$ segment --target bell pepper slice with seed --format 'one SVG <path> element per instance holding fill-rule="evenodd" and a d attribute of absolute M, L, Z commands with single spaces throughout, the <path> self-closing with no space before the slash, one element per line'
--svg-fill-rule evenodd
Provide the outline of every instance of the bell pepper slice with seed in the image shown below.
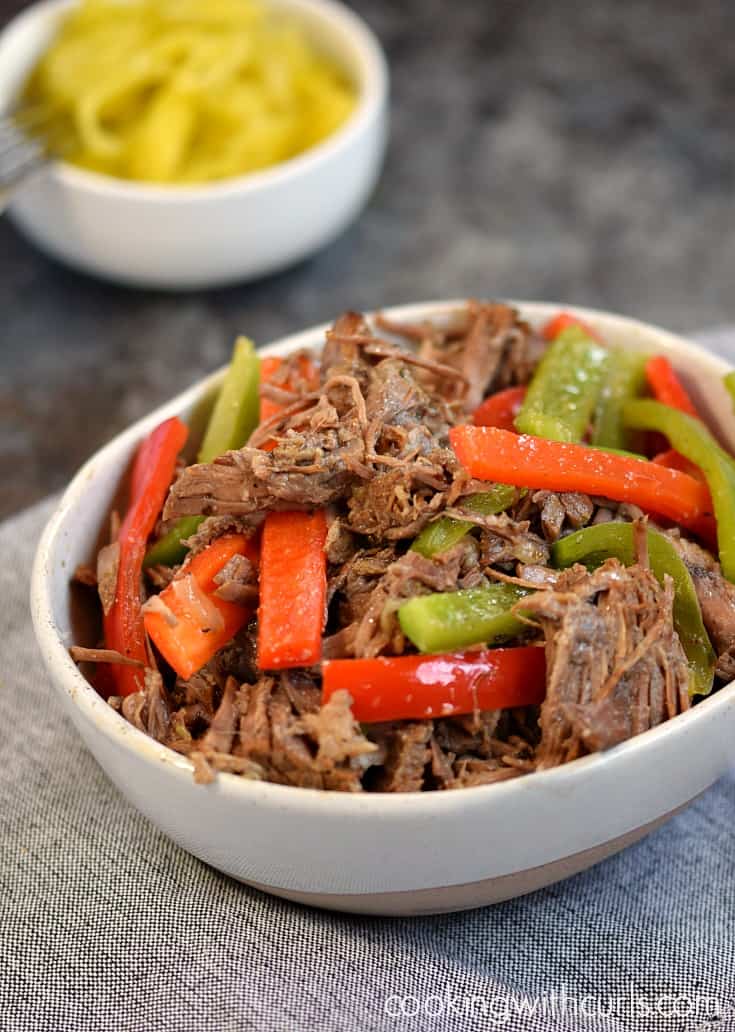
<path fill-rule="evenodd" d="M 415 597 L 402 604 L 397 613 L 402 631 L 422 653 L 455 652 L 477 644 L 489 645 L 516 637 L 525 629 L 525 625 L 511 611 L 514 604 L 531 592 L 527 589 L 509 583 L 497 583 L 482 587 L 471 588 L 448 593 L 435 593 Z"/>
<path fill-rule="evenodd" d="M 472 528 L 472 523 L 443 515 L 425 527 L 411 545 L 411 549 L 429 559 L 447 550 L 459 542 Z M 470 496 L 462 500 L 463 506 L 470 511 L 483 515 L 495 515 L 508 509 L 519 495 L 517 488 L 509 485 L 495 484 L 490 490 Z"/>
<path fill-rule="evenodd" d="M 243 447 L 258 422 L 259 408 L 259 371 L 260 361 L 252 341 L 240 336 L 235 342 L 231 360 L 207 426 L 206 432 L 197 456 L 197 463 L 207 463 L 230 450 Z M 195 534 L 204 516 L 182 517 L 149 549 L 145 557 L 144 566 L 158 565 L 173 566 L 183 561 L 187 552 L 185 540 Z"/>
<path fill-rule="evenodd" d="M 583 439 L 596 406 L 609 363 L 609 352 L 577 325 L 570 325 L 557 335 L 543 356 L 529 385 L 525 398 L 515 421 L 516 428 L 519 432 L 559 441 L 578 442 Z"/>
<path fill-rule="evenodd" d="M 672 578 L 675 593 L 673 608 L 674 624 L 690 666 L 692 694 L 708 695 L 712 687 L 716 657 L 704 626 L 700 607 L 692 579 L 686 566 L 669 539 L 649 527 L 647 533 L 648 556 L 651 570 L 662 585 L 666 574 Z M 614 521 L 584 528 L 558 540 L 552 547 L 551 556 L 554 566 L 564 568 L 579 562 L 590 568 L 598 567 L 606 558 L 615 557 L 628 567 L 636 561 L 633 524 Z"/>
<path fill-rule="evenodd" d="M 326 515 L 322 510 L 312 514 L 304 512 L 269 512 L 264 522 L 261 546 L 260 577 L 260 603 L 258 617 L 258 666 L 265 670 L 314 665 L 321 659 L 322 634 L 326 615 L 326 554 L 324 550 L 327 531 Z"/>
<path fill-rule="evenodd" d="M 486 425 L 499 427 L 511 431 L 515 429 L 515 420 L 526 396 L 527 386 L 515 386 L 499 391 L 485 399 L 474 412 L 472 417 L 474 425 Z"/>
<path fill-rule="evenodd" d="M 178 456 L 187 439 L 188 429 L 182 421 L 174 416 L 156 427 L 138 450 L 131 475 L 131 502 L 118 532 L 119 556 L 114 602 L 104 618 L 105 646 L 141 663 L 142 667 L 112 666 L 117 693 L 124 697 L 144 688 L 143 667 L 150 665 L 143 618 L 141 598 L 141 574 L 147 539 L 152 532 L 174 475 Z"/>
<path fill-rule="evenodd" d="M 472 477 L 483 480 L 499 481 L 529 488 L 559 491 L 578 491 L 618 501 L 629 502 L 677 521 L 701 516 L 709 511 L 710 501 L 708 487 L 688 475 L 644 460 L 612 453 L 578 444 L 546 440 L 542 438 L 516 434 L 494 428 L 462 425 L 449 430 L 450 441 L 459 461 Z M 628 409 L 631 405 L 656 404 L 636 401 L 624 406 L 624 417 L 628 425 Z"/>
<path fill-rule="evenodd" d="M 623 425 L 622 416 L 622 408 L 625 402 L 641 395 L 646 382 L 645 371 L 646 358 L 643 356 L 617 349 L 610 351 L 609 363 L 605 380 L 599 395 L 593 421 L 591 444 L 601 448 L 621 450 L 634 450 L 635 441 L 631 439 L 632 435 Z"/>
<path fill-rule="evenodd" d="M 724 575 L 729 581 L 735 581 L 735 460 L 725 452 L 701 420 L 677 409 L 653 400 L 635 400 L 627 403 L 624 408 L 624 418 L 626 425 L 633 429 L 657 431 L 667 437 L 671 446 L 685 458 L 700 468 L 706 480 L 717 525 L 717 537 L 719 557 Z M 703 514 L 690 513 L 691 518 Z"/>
<path fill-rule="evenodd" d="M 699 414 L 691 398 L 676 374 L 668 358 L 662 355 L 655 355 L 648 359 L 645 369 L 646 377 L 652 392 L 656 400 L 685 413 L 693 417 L 699 418 Z"/>
<path fill-rule="evenodd" d="M 214 579 L 235 555 L 244 555 L 254 563 L 257 559 L 257 548 L 252 538 L 239 534 L 228 534 L 215 539 L 209 546 L 186 563 L 158 597 L 172 616 L 152 607 L 144 612 L 145 629 L 160 652 L 179 676 L 186 680 L 203 667 L 247 622 L 253 614 L 254 607 L 244 606 L 218 598 L 215 593 L 218 586 Z"/>
<path fill-rule="evenodd" d="M 366 723 L 405 719 L 428 719 L 496 709 L 511 708 L 541 704 L 545 695 L 545 657 L 543 648 L 532 646 L 432 655 L 410 655 L 364 659 L 329 660 L 322 664 L 323 681 L 322 700 L 325 704 L 337 690 L 347 690 L 352 697 L 352 711 L 356 720 Z"/>

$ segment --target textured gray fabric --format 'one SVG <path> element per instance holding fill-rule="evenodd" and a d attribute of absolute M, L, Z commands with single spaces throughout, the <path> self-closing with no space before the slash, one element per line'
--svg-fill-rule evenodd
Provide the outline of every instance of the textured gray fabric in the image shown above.
<path fill-rule="evenodd" d="M 316 911 L 272 899 L 221 876 L 168 842 L 124 801 L 89 756 L 57 706 L 33 642 L 27 600 L 29 569 L 36 540 L 54 502 L 47 501 L 0 526 L 0 643 L 0 1030 L 14 1032 L 111 1029 L 117 1032 L 301 1032 L 305 1030 L 560 1030 L 735 1030 L 735 776 L 725 777 L 686 811 L 637 846 L 577 877 L 523 899 L 470 913 L 412 920 L 356 918 Z"/>

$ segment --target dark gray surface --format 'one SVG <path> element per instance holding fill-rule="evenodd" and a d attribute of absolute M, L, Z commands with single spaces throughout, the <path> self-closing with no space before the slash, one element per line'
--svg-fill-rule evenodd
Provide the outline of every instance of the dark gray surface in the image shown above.
<path fill-rule="evenodd" d="M 683 330 L 735 320 L 735 148 L 732 144 L 735 67 L 727 56 L 735 31 L 735 5 L 722 0 L 608 3 L 441 0 L 360 0 L 354 5 L 379 33 L 388 51 L 393 73 L 393 135 L 383 179 L 363 218 L 327 251 L 293 270 L 250 286 L 178 296 L 118 289 L 60 268 L 22 241 L 7 220 L 0 220 L 0 380 L 0 516 L 62 485 L 86 456 L 124 426 L 223 361 L 236 331 L 263 341 L 325 319 L 346 306 L 365 307 L 433 297 L 475 294 L 560 299 L 615 309 Z M 15 0 L 0 0 L 0 20 L 23 5 Z"/>

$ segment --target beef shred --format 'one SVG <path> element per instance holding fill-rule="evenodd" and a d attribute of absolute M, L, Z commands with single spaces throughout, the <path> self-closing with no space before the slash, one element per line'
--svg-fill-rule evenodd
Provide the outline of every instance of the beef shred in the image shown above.
<path fill-rule="evenodd" d="M 578 566 L 560 575 L 554 587 L 523 599 L 523 616 L 538 621 L 545 633 L 547 666 L 547 693 L 540 712 L 541 739 L 536 754 L 537 768 L 550 767 L 611 746 L 656 725 L 689 707 L 689 672 L 686 658 L 673 623 L 673 583 L 669 577 L 662 587 L 650 570 L 639 565 L 627 568 L 610 558 L 592 574 Z"/>

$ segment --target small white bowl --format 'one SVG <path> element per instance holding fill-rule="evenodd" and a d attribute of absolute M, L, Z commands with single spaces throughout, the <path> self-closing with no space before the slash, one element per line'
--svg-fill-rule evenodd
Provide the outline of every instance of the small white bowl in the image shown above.
<path fill-rule="evenodd" d="M 388 74 L 384 55 L 373 33 L 362 20 L 336 0 L 268 0 L 269 6 L 297 21 L 316 45 L 338 62 L 358 92 L 357 106 L 344 125 L 317 146 L 272 168 L 216 183 L 197 186 L 173 186 L 140 184 L 93 173 L 59 161 L 26 183 L 11 201 L 9 212 L 20 230 L 49 254 L 87 272 L 137 286 L 177 289 L 209 287 L 247 280 L 281 269 L 315 252 L 339 234 L 359 214 L 374 187 L 382 163 L 387 133 Z M 51 40 L 61 17 L 73 5 L 67 0 L 43 0 L 12 20 L 0 36 L 0 111 L 9 110 L 35 60 Z"/>
<path fill-rule="evenodd" d="M 249 781 L 224 773 L 206 788 L 193 783 L 191 763 L 132 727 L 99 697 L 78 671 L 66 648 L 72 643 L 69 576 L 78 563 L 88 561 L 117 487 L 141 438 L 163 419 L 176 414 L 186 418 L 220 376 L 218 372 L 131 427 L 95 455 L 73 479 L 40 542 L 32 578 L 31 603 L 36 635 L 53 685 L 91 752 L 130 802 L 179 845 L 229 875 L 283 897 L 339 910 L 383 914 L 418 914 L 470 908 L 524 894 L 578 872 L 640 838 L 700 794 L 728 769 L 735 755 L 735 682 L 689 711 L 606 752 L 498 784 L 453 791 L 403 794 L 344 794 Z M 614 315 L 578 310 L 610 343 L 668 354 L 689 383 L 696 400 L 735 446 L 735 420 L 721 378 L 730 368 L 722 359 L 662 330 Z M 437 302 L 390 310 L 392 318 L 444 318 L 458 303 Z M 261 353 L 279 354 L 323 343 L 323 326 L 273 344 Z M 518 303 L 523 315 L 537 326 L 560 309 L 555 304 Z"/>

